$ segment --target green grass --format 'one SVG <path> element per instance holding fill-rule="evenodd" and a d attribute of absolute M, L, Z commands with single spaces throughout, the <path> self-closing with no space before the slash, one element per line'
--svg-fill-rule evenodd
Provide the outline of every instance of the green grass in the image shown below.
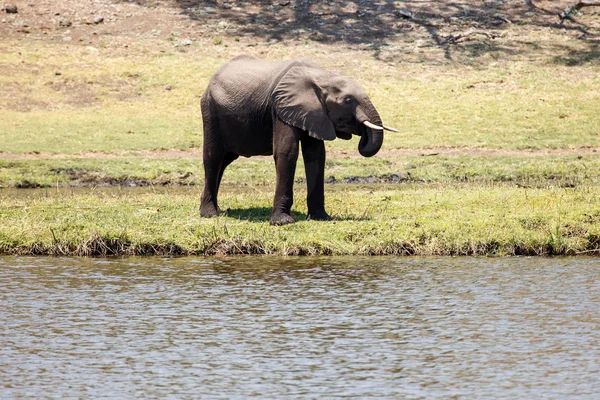
<path fill-rule="evenodd" d="M 127 49 L 25 40 L 0 42 L 0 254 L 105 255 L 267 254 L 408 255 L 551 255 L 600 254 L 600 158 L 589 152 L 578 155 L 578 149 L 600 146 L 600 76 L 597 62 L 554 62 L 549 54 L 532 57 L 479 57 L 476 62 L 428 62 L 433 54 L 443 58 L 444 49 L 436 47 L 419 62 L 390 62 L 375 58 L 371 52 L 341 46 L 334 59 L 327 44 L 238 46 L 213 45 L 211 39 L 180 52 L 169 40 L 157 42 L 133 41 Z M 281 227 L 268 226 L 274 189 L 274 166 L 271 158 L 239 159 L 225 173 L 220 201 L 228 215 L 202 220 L 197 210 L 203 177 L 201 158 L 202 130 L 199 99 L 210 77 L 223 62 L 244 51 L 269 59 L 309 58 L 331 70 L 353 76 L 367 90 L 386 124 L 402 131 L 386 135 L 383 150 L 414 149 L 416 154 L 439 148 L 464 148 L 460 156 L 400 156 L 385 152 L 373 158 L 347 157 L 357 153 L 357 140 L 329 142 L 325 175 L 341 182 L 352 176 L 386 178 L 396 174 L 403 182 L 389 185 L 326 185 L 326 204 L 334 222 L 306 221 L 304 173 L 301 160 L 298 165 L 294 215 L 298 223 Z M 572 155 L 528 155 L 517 150 L 569 149 Z M 469 154 L 473 148 L 501 150 L 494 153 Z M 176 153 L 151 154 L 156 150 L 186 150 L 179 158 Z M 407 57 L 416 60 L 420 55 L 411 44 Z M 541 43 L 547 51 L 559 42 Z M 20 187 L 40 187 L 40 190 L 11 190 Z M 146 188 L 123 189 L 132 185 L 150 186 Z"/>
<path fill-rule="evenodd" d="M 268 225 L 272 196 L 272 186 L 253 190 L 225 189 L 221 197 L 221 205 L 229 215 L 211 219 L 201 219 L 198 214 L 197 190 L 100 190 L 89 192 L 51 190 L 30 192 L 16 196 L 0 194 L 0 254 L 95 255 L 189 255 L 257 254 L 304 255 L 556 255 L 598 254 L 600 250 L 600 188 L 593 186 L 578 188 L 526 189 L 503 185 L 441 185 L 413 186 L 399 187 L 342 187 L 327 192 L 327 207 L 336 220 L 329 222 L 305 221 L 305 192 L 298 190 L 294 212 L 297 223 L 281 227 L 272 227 Z"/>
<path fill-rule="evenodd" d="M 26 113 L 12 113 L 0 110 L 0 124 L 2 128 L 0 150 L 6 153 L 35 153 L 76 154 L 84 152 L 119 153 L 132 150 L 185 149 L 201 146 L 202 136 L 199 121 L 193 121 L 194 112 L 177 119 L 165 112 L 138 108 L 131 110 L 121 105 L 101 108 L 93 107 L 81 110 L 73 109 L 55 113 L 43 111 L 34 111 Z"/>

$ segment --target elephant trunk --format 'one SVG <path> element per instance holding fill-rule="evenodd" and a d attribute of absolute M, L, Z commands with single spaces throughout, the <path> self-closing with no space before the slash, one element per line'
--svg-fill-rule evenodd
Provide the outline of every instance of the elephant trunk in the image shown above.
<path fill-rule="evenodd" d="M 382 122 L 380 117 L 370 100 L 362 101 L 360 106 L 356 110 L 356 117 L 358 121 L 363 127 L 361 138 L 358 146 L 358 150 L 361 155 L 365 157 L 370 157 L 376 154 L 380 149 L 382 145 L 384 136 L 383 132 L 383 128 L 379 129 L 373 126 L 382 127 Z M 366 126 L 364 122 L 370 122 L 370 127 Z"/>

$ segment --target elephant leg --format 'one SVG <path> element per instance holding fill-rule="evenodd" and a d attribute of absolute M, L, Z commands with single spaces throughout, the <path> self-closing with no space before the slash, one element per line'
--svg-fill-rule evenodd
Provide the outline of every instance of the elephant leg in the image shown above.
<path fill-rule="evenodd" d="M 217 194 L 222 173 L 223 163 L 226 156 L 226 152 L 222 141 L 217 122 L 213 117 L 214 111 L 210 99 L 203 97 L 202 102 L 203 129 L 204 131 L 203 162 L 205 174 L 205 179 L 203 192 L 201 198 L 200 211 L 201 217 L 213 217 L 219 215 L 219 208 L 217 202 Z"/>
<path fill-rule="evenodd" d="M 217 185 L 217 190 L 219 189 L 222 178 L 224 171 L 227 167 L 229 165 L 234 161 L 239 158 L 239 155 L 229 152 L 227 153 L 226 153 L 221 164 L 221 167 L 219 173 Z"/>
<path fill-rule="evenodd" d="M 220 214 L 221 210 L 217 201 L 217 196 L 224 170 L 230 164 L 239 157 L 236 153 L 225 152 L 216 150 L 218 151 L 206 151 L 204 155 L 205 182 L 202 196 L 200 209 L 202 217 L 212 217 Z"/>
<path fill-rule="evenodd" d="M 204 189 L 201 198 L 200 213 L 202 217 L 213 217 L 219 215 L 219 210 L 217 202 L 217 195 L 220 178 L 219 177 L 224 157 L 224 151 L 215 149 L 209 150 L 209 151 L 205 148 L 203 161 L 204 165 L 205 177 Z"/>
<path fill-rule="evenodd" d="M 239 158 L 239 155 L 234 153 L 230 152 L 226 153 L 221 163 L 221 165 L 217 181 L 217 187 L 216 192 L 218 193 L 223 175 L 224 172 L 228 165 L 229 165 L 238 158 Z M 219 214 L 221 213 L 221 209 L 220 209 L 217 204 L 217 211 Z"/>
<path fill-rule="evenodd" d="M 270 221 L 271 225 L 282 225 L 295 222 L 290 212 L 293 202 L 293 187 L 295 170 L 299 152 L 299 143 L 300 131 L 278 120 L 274 123 L 273 134 L 273 151 L 276 168 L 276 189 L 271 219 Z"/>
<path fill-rule="evenodd" d="M 308 218 L 314 220 L 331 220 L 324 207 L 324 180 L 325 154 L 325 146 L 323 141 L 306 135 L 301 140 L 302 152 L 306 174 L 307 192 Z"/>

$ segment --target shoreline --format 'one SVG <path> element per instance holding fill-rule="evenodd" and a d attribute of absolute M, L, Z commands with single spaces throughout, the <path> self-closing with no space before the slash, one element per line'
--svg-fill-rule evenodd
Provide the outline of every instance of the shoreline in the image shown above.
<path fill-rule="evenodd" d="M 575 187 L 521 188 L 510 185 L 431 185 L 344 185 L 338 190 L 326 191 L 326 207 L 333 220 L 325 222 L 306 220 L 305 189 L 296 190 L 292 213 L 296 223 L 275 227 L 269 225 L 272 197 L 272 187 L 254 187 L 250 190 L 233 187 L 224 187 L 219 201 L 226 214 L 215 218 L 200 218 L 198 210 L 198 190 L 127 190 L 39 191 L 35 194 L 19 192 L 22 196 L 0 196 L 0 255 L 101 256 L 227 256 L 231 255 L 334 256 L 600 256 L 600 187 L 589 185 Z"/>

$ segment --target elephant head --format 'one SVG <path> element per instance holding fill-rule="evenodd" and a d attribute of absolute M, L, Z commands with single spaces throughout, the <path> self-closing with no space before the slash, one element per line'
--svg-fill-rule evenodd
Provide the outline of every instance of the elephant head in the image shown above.
<path fill-rule="evenodd" d="M 277 116 L 284 122 L 307 131 L 310 136 L 322 140 L 332 140 L 338 137 L 345 140 L 351 139 L 352 134 L 361 136 L 358 148 L 360 154 L 366 157 L 370 157 L 376 154 L 382 146 L 384 129 L 397 132 L 397 130 L 384 126 L 380 117 L 365 91 L 351 78 L 328 72 L 316 67 L 300 65 L 292 67 L 282 78 L 275 89 L 273 99 Z"/>

